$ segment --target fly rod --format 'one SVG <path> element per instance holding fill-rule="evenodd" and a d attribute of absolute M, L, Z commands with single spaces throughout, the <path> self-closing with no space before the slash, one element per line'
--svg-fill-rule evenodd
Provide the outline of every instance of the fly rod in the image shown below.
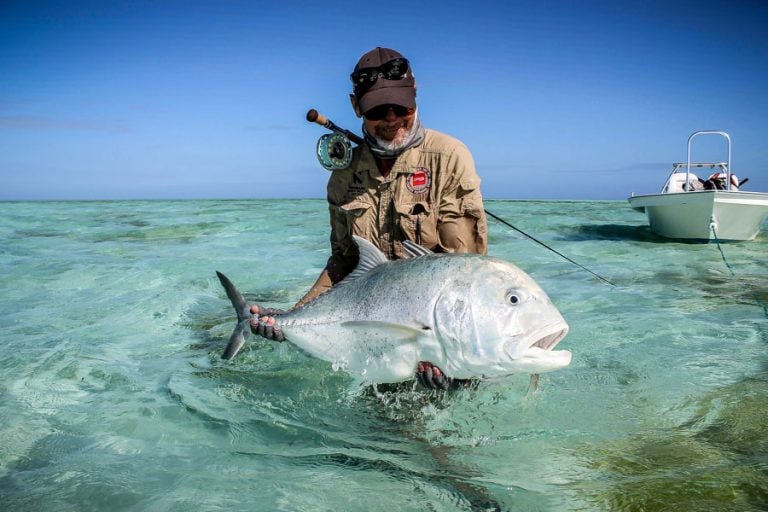
<path fill-rule="evenodd" d="M 541 241 L 484 208 L 485 213 L 497 221 L 514 230 L 521 234 L 530 240 L 540 245 L 569 262 L 588 272 L 600 280 L 600 281 L 612 286 L 616 286 L 615 284 L 582 265 Z M 345 137 L 359 145 L 363 144 L 365 141 L 354 133 L 340 127 L 314 109 L 310 109 L 307 113 L 306 117 L 307 121 L 316 123 L 333 132 Z M 331 167 L 325 163 L 321 156 L 321 162 L 327 169 L 331 170 Z M 325 155 L 322 151 L 318 150 L 318 155 Z M 331 154 L 332 158 L 335 155 Z"/>
<path fill-rule="evenodd" d="M 340 127 L 314 109 L 311 109 L 307 112 L 306 117 L 307 121 L 318 124 L 334 132 L 345 136 L 353 142 L 359 145 L 363 144 L 365 141 L 354 133 Z"/>

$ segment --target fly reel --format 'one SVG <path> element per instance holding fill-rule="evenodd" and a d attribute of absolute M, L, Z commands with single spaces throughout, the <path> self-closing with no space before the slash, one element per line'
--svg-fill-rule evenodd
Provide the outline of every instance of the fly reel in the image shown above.
<path fill-rule="evenodd" d="M 330 171 L 347 168 L 350 164 L 352 160 L 352 146 L 350 140 L 344 135 L 337 133 L 329 133 L 321 136 L 318 141 L 317 146 L 317 156 L 320 163 L 324 168 Z"/>

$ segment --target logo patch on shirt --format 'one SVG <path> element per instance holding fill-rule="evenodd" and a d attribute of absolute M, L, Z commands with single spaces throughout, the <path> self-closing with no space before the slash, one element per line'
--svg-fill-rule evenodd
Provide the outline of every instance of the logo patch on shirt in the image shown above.
<path fill-rule="evenodd" d="M 346 193 L 348 200 L 352 200 L 354 198 L 364 194 L 366 192 L 366 188 L 363 177 L 363 173 L 368 171 L 356 171 L 352 176 L 352 181 L 347 183 L 347 191 Z"/>
<path fill-rule="evenodd" d="M 418 194 L 423 193 L 431 188 L 431 171 L 425 167 L 417 167 L 413 173 L 408 176 L 406 183 L 407 188 L 411 193 Z"/>

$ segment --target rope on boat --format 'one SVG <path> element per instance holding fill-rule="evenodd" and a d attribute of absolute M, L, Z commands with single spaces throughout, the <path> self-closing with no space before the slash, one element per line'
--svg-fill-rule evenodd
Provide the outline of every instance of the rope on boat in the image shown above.
<path fill-rule="evenodd" d="M 721 245 L 720 240 L 717 233 L 714 221 L 710 225 L 714 238 L 716 244 L 721 255 L 723 261 L 725 265 L 728 269 L 732 277 L 737 277 L 731 266 L 727 260 Z M 766 302 L 757 298 L 756 301 L 758 305 L 762 307 L 766 318 L 768 318 L 768 302 Z"/>
<path fill-rule="evenodd" d="M 731 273 L 731 276 L 736 277 L 736 276 L 731 266 L 727 260 L 721 245 L 720 240 L 717 234 L 715 223 L 711 221 L 710 225 L 714 238 L 716 244 L 720 253 L 722 259 L 725 265 Z"/>

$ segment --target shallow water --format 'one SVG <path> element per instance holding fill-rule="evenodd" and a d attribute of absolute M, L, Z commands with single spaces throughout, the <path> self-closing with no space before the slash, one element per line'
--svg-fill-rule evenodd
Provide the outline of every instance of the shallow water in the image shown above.
<path fill-rule="evenodd" d="M 312 284 L 328 256 L 326 205 L 320 200 L 278 201 L 0 202 L 0 372 L 0 510 L 101 510 L 429 510 L 764 510 L 768 502 L 768 438 L 763 434 L 768 414 L 768 236 L 764 230 L 755 242 L 704 245 L 661 241 L 648 230 L 644 218 L 622 202 L 538 202 L 488 201 L 487 208 L 616 284 L 614 288 L 490 219 L 490 253 L 520 265 L 546 289 L 572 328 L 560 346 L 575 354 L 571 367 L 541 376 L 535 391 L 524 374 L 441 397 L 411 390 L 383 393 L 356 389 L 348 377 L 284 344 L 251 341 L 233 363 L 218 359 L 234 324 L 234 315 L 213 270 L 225 272 L 251 300 L 278 307 L 291 305 Z"/>

